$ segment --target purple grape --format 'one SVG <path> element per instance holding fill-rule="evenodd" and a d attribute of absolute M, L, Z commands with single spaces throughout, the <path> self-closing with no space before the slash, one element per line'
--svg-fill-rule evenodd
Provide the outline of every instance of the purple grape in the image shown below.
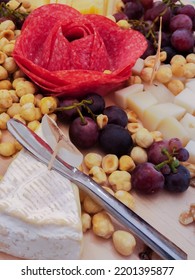
<path fill-rule="evenodd" d="M 85 100 L 91 100 L 92 102 L 92 104 L 87 104 L 87 108 L 88 106 L 89 108 L 93 113 L 93 114 L 97 114 L 97 115 L 102 113 L 105 107 L 105 101 L 103 97 L 95 93 L 91 93 L 87 95 L 84 99 Z"/>
<path fill-rule="evenodd" d="M 189 158 L 189 154 L 188 150 L 184 148 L 180 148 L 177 152 L 175 156 L 179 161 L 184 162 L 188 160 Z"/>
<path fill-rule="evenodd" d="M 171 43 L 172 45 L 177 51 L 182 52 L 189 52 L 193 51 L 194 43 L 193 33 L 186 29 L 179 29 L 175 31 L 174 31 L 171 37 Z"/>
<path fill-rule="evenodd" d="M 127 20 L 128 18 L 126 14 L 122 12 L 118 12 L 114 14 L 113 15 L 117 23 L 119 20 Z"/>
<path fill-rule="evenodd" d="M 165 181 L 164 188 L 168 191 L 172 192 L 177 193 L 183 192 L 187 190 L 189 186 L 190 182 L 190 173 L 187 168 L 181 165 L 179 165 L 176 172 L 175 173 L 171 172 L 170 174 L 166 175 L 164 175 Z"/>
<path fill-rule="evenodd" d="M 171 18 L 169 27 L 171 32 L 173 32 L 178 29 L 186 29 L 191 31 L 193 26 L 193 25 L 192 21 L 190 17 L 184 14 L 179 14 Z"/>
<path fill-rule="evenodd" d="M 129 154 L 133 146 L 133 141 L 130 134 L 127 129 L 121 126 L 114 124 L 107 124 L 104 128 L 104 129 L 100 131 L 100 135 L 99 140 L 100 146 L 106 154 L 114 154 L 118 156 L 119 157 L 126 154 Z"/>
<path fill-rule="evenodd" d="M 154 2 L 153 0 L 140 0 L 141 3 L 145 10 L 146 10 L 152 7 Z"/>
<path fill-rule="evenodd" d="M 81 117 L 78 117 L 70 124 L 69 129 L 69 133 L 70 139 L 75 146 L 82 149 L 87 149 L 92 147 L 97 143 L 99 135 L 99 130 L 96 122 L 92 119 L 88 117 L 85 117 L 85 119 L 86 123 L 84 125 L 82 122 L 80 118 Z"/>
<path fill-rule="evenodd" d="M 170 166 L 167 164 L 166 164 L 159 170 L 163 175 L 167 175 L 170 174 L 171 170 Z"/>
<path fill-rule="evenodd" d="M 193 21 L 193 31 L 195 31 L 195 16 L 192 21 Z"/>
<path fill-rule="evenodd" d="M 109 106 L 104 109 L 103 114 L 107 116 L 108 118 L 108 124 L 115 124 L 119 125 L 123 127 L 127 127 L 126 126 L 128 122 L 128 118 L 126 112 L 119 107 L 114 105 L 110 106 Z"/>
<path fill-rule="evenodd" d="M 11 0 L 1 0 L 0 3 L 1 5 L 1 3 L 5 3 L 5 4 L 9 2 Z"/>
<path fill-rule="evenodd" d="M 154 22 L 151 20 L 151 16 L 152 8 L 150 8 L 146 10 L 144 14 L 144 21 L 149 21 Z"/>
<path fill-rule="evenodd" d="M 170 44 L 170 34 L 165 32 L 162 32 L 161 35 L 162 36 L 161 39 L 162 37 L 161 41 L 161 45 L 162 49 L 164 47 L 170 46 L 171 42 Z M 155 36 L 157 43 L 158 41 L 159 32 L 157 32 L 159 31 L 155 32 Z"/>
<path fill-rule="evenodd" d="M 148 161 L 156 165 L 163 162 L 163 161 L 168 160 L 168 159 L 167 155 L 163 153 L 163 149 L 167 149 L 165 150 L 169 151 L 169 148 L 168 141 L 164 140 L 160 140 L 162 141 L 157 141 L 152 143 L 150 147 L 148 148 L 147 153 L 148 157 Z"/>
<path fill-rule="evenodd" d="M 147 20 L 155 21 L 157 19 L 159 20 L 157 21 L 158 23 L 161 15 L 162 17 L 163 28 L 168 25 L 169 25 L 171 17 L 171 9 L 164 3 L 160 1 L 156 2 L 155 2 L 152 8 L 147 10 L 144 16 L 144 19 Z"/>
<path fill-rule="evenodd" d="M 78 116 L 78 113 L 76 108 L 72 108 L 74 109 L 67 109 L 69 110 L 64 109 L 63 111 L 63 109 L 58 111 L 57 112 L 58 117 L 63 121 L 68 121 L 72 120 Z M 68 99 L 64 99 L 60 100 L 59 107 L 66 107 L 73 106 L 74 103 L 78 103 L 79 101 L 77 99 L 73 99 L 69 98 Z"/>
<path fill-rule="evenodd" d="M 177 9 L 176 13 L 179 14 L 184 14 L 188 16 L 192 19 L 195 17 L 195 9 L 193 5 L 188 4 L 183 6 L 177 8 Z"/>
<path fill-rule="evenodd" d="M 148 40 L 147 41 L 148 46 L 146 50 L 141 57 L 143 59 L 144 59 L 151 55 L 154 55 L 156 52 L 155 48 L 152 42 Z"/>
<path fill-rule="evenodd" d="M 168 142 L 169 149 L 171 153 L 177 151 L 183 147 L 181 140 L 178 138 L 171 138 Z"/>
<path fill-rule="evenodd" d="M 165 61 L 164 62 L 164 63 L 169 64 L 173 56 L 175 56 L 177 54 L 176 50 L 175 50 L 170 46 L 166 46 L 161 49 L 167 53 L 167 57 Z"/>
<path fill-rule="evenodd" d="M 132 188 L 144 194 L 153 194 L 163 189 L 164 185 L 164 177 L 162 173 L 156 170 L 154 165 L 152 163 L 146 162 L 147 163 L 143 163 L 136 166 L 131 175 L 131 178 Z"/>
<path fill-rule="evenodd" d="M 124 11 L 123 11 L 127 16 L 130 19 L 140 19 L 142 17 L 144 13 L 144 9 L 140 2 L 136 1 L 138 2 L 130 2 L 126 3 L 125 8 L 124 6 Z"/>
<path fill-rule="evenodd" d="M 129 2 L 134 2 L 131 0 L 123 0 L 121 1 L 125 4 Z"/>

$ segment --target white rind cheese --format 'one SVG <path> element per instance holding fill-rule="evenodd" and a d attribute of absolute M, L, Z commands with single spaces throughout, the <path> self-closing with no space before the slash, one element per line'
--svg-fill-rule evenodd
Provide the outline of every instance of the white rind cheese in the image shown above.
<path fill-rule="evenodd" d="M 35 159 L 23 149 L 11 164 L 0 185 L 0 251 L 10 254 L 17 257 L 29 259 L 79 259 L 82 249 L 82 228 L 80 216 L 80 207 L 78 190 L 76 186 L 66 179 L 54 171 L 49 171 L 47 167 Z"/>

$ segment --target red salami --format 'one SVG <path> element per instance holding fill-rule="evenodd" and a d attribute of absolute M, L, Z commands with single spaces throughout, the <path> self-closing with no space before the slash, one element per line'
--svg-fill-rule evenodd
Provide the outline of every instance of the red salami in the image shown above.
<path fill-rule="evenodd" d="M 117 87 L 123 82 L 128 79 L 131 74 L 131 69 L 137 60 L 143 53 L 147 46 L 144 36 L 138 32 L 130 29 L 126 30 L 122 30 L 113 22 L 105 17 L 98 15 L 83 15 L 76 10 L 66 5 L 60 4 L 49 4 L 41 7 L 32 12 L 28 17 L 23 25 L 21 34 L 16 43 L 13 55 L 15 60 L 26 75 L 49 94 L 54 94 L 57 96 L 73 96 L 80 97 L 91 91 L 104 95 L 113 89 Z M 105 70 L 109 70 L 110 74 L 103 73 Z"/>

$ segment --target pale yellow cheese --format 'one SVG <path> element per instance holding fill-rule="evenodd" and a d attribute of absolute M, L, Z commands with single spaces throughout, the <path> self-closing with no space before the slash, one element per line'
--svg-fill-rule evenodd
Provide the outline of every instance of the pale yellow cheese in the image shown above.
<path fill-rule="evenodd" d="M 195 91 L 195 77 L 194 79 L 190 79 L 185 85 L 185 86 L 193 91 Z"/>
<path fill-rule="evenodd" d="M 79 0 L 29 0 L 32 6 L 32 9 L 34 9 L 43 5 L 48 4 L 54 4 L 52 3 L 61 4 L 66 4 L 76 9 L 82 13 L 85 14 L 91 14 L 110 15 L 116 12 L 116 4 L 121 0 L 81 0 L 83 1 Z"/>
<path fill-rule="evenodd" d="M 153 84 L 145 83 L 144 85 L 144 89 L 150 91 L 151 93 L 160 103 L 173 102 L 174 98 L 174 96 L 168 88 L 163 84 L 158 82 L 159 81 L 154 81 L 154 83 Z"/>
<path fill-rule="evenodd" d="M 167 117 L 162 120 L 157 127 L 157 130 L 161 132 L 163 136 L 163 138 L 169 140 L 167 139 L 174 138 L 179 138 L 181 141 L 183 146 L 185 146 L 188 142 L 190 139 L 189 135 L 185 129 L 182 125 L 176 118 L 172 117 Z"/>
<path fill-rule="evenodd" d="M 127 109 L 128 105 L 127 100 L 129 95 L 144 91 L 143 90 L 143 84 L 134 84 L 129 86 L 116 91 L 114 94 L 115 103 L 119 106 L 124 109 Z"/>
<path fill-rule="evenodd" d="M 195 142 L 194 140 L 190 140 L 185 147 L 188 151 L 189 153 L 189 162 L 193 164 L 195 164 Z"/>
<path fill-rule="evenodd" d="M 53 3 L 57 3 L 70 5 L 72 7 L 78 10 L 82 13 L 85 14 L 87 13 L 102 14 L 102 15 L 105 14 L 104 5 L 104 0 L 94 0 L 96 1 L 86 0 L 79 1 L 71 0 L 60 0 L 52 1 L 52 0 L 49 2 Z"/>
<path fill-rule="evenodd" d="M 194 114 L 195 112 L 195 92 L 194 92 L 188 88 L 186 88 L 182 91 L 175 97 L 174 102 L 176 104 L 185 108 L 188 113 Z"/>
<path fill-rule="evenodd" d="M 49 4 L 50 2 L 50 0 L 28 0 L 29 3 L 30 1 L 31 7 L 32 10 L 46 4 Z"/>
<path fill-rule="evenodd" d="M 193 114 L 186 113 L 182 119 L 181 118 L 180 122 L 189 134 L 191 139 L 194 140 L 195 140 L 195 116 L 191 115 Z"/>
<path fill-rule="evenodd" d="M 127 101 L 128 107 L 129 109 L 134 111 L 141 120 L 143 119 L 143 115 L 146 109 L 147 109 L 153 105 L 157 104 L 158 102 L 158 100 L 148 91 L 142 91 L 144 92 L 140 92 L 133 94 L 132 94 L 127 97 Z"/>
<path fill-rule="evenodd" d="M 152 131 L 156 130 L 161 121 L 167 117 L 173 117 L 179 120 L 183 117 L 186 111 L 183 107 L 177 105 L 172 103 L 164 103 L 160 104 L 157 104 L 152 106 L 145 110 L 145 111 L 141 120 L 142 121 L 144 126 L 149 130 Z"/>
<path fill-rule="evenodd" d="M 143 70 L 144 66 L 144 60 L 142 58 L 138 58 L 135 64 L 132 69 L 132 73 L 135 75 L 140 75 L 142 70 Z"/>

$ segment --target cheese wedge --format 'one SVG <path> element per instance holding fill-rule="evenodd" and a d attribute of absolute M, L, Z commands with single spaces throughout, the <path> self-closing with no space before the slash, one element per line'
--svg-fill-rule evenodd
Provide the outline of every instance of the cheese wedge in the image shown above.
<path fill-rule="evenodd" d="M 31 4 L 31 8 L 32 10 L 43 5 L 48 4 L 56 3 L 61 4 L 65 4 L 70 6 L 80 11 L 81 13 L 86 14 L 93 14 L 108 15 L 112 15 L 115 11 L 116 13 L 116 6 L 118 2 L 121 2 L 121 0 L 81 0 L 83 1 L 77 0 L 28 0 Z"/>
<path fill-rule="evenodd" d="M 31 10 L 35 10 L 34 9 L 39 7 L 43 5 L 50 4 L 50 0 L 28 0 L 29 3 L 30 1 L 31 6 Z"/>
<path fill-rule="evenodd" d="M 78 190 L 76 186 L 53 170 L 49 171 L 47 166 L 35 160 L 27 151 L 22 150 L 12 162 L 0 184 L 0 251 L 18 257 L 28 259 L 79 259 L 82 251 L 82 242 L 83 238 L 80 214 L 81 214 Z"/>

